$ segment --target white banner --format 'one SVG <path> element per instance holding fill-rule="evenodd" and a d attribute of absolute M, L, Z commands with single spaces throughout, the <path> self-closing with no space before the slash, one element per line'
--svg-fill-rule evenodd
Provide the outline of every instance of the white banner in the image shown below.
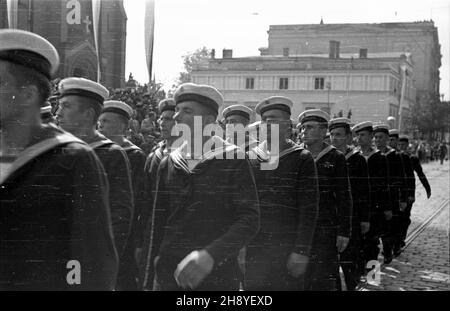
<path fill-rule="evenodd" d="M 153 52 L 154 36 L 155 14 L 155 0 L 146 0 L 145 8 L 144 33 L 145 51 L 149 77 L 149 83 L 152 78 L 152 64 Z"/>
<path fill-rule="evenodd" d="M 7 15 L 9 28 L 13 28 L 15 29 L 17 28 L 18 18 L 18 0 L 8 0 L 6 1 L 7 5 Z"/>
<path fill-rule="evenodd" d="M 98 38 L 99 28 L 99 23 L 101 7 L 101 0 L 92 0 L 92 14 L 93 24 L 94 40 L 97 58 L 97 82 L 100 82 L 101 76 L 101 70 L 100 63 L 101 65 L 99 50 Z"/>

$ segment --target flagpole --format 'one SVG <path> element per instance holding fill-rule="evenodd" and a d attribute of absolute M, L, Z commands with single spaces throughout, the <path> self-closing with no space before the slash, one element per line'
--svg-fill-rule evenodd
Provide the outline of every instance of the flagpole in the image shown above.
<path fill-rule="evenodd" d="M 7 8 L 8 28 L 13 29 L 17 29 L 18 20 L 18 0 L 7 0 L 6 2 Z"/>
<path fill-rule="evenodd" d="M 94 40 L 97 58 L 97 82 L 101 83 L 100 82 L 101 78 L 101 63 L 100 58 L 98 37 L 99 29 L 99 21 L 101 9 L 101 0 L 92 0 L 92 16 L 93 22 Z"/>
<path fill-rule="evenodd" d="M 155 17 L 155 0 L 146 0 L 145 5 L 144 37 L 146 58 L 148 73 L 148 80 L 150 84 L 152 81 L 152 76 L 153 54 L 154 39 Z"/>

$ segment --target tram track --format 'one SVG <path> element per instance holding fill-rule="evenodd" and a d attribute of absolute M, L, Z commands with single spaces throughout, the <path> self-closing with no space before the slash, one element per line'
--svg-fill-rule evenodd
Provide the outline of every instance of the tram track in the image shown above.
<path fill-rule="evenodd" d="M 433 211 L 431 215 L 430 215 L 410 232 L 407 236 L 405 240 L 405 246 L 402 252 L 405 252 L 415 239 L 419 237 L 421 233 L 425 231 L 429 226 L 445 209 L 450 203 L 450 199 L 446 198 L 440 202 L 439 206 Z M 367 291 L 370 284 L 365 282 L 359 284 L 357 291 Z M 387 265 L 381 264 L 381 269 Z"/>
<path fill-rule="evenodd" d="M 425 230 L 428 226 L 448 205 L 450 201 L 448 198 L 443 200 L 437 209 L 424 221 L 412 231 L 408 234 L 405 240 L 405 249 Z"/>

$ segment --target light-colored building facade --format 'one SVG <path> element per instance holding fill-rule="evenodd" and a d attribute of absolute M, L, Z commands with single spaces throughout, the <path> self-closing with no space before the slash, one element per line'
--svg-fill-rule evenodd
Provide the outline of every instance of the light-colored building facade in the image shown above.
<path fill-rule="evenodd" d="M 369 53 L 361 57 L 350 54 L 343 54 L 336 58 L 330 58 L 328 54 L 276 56 L 260 56 L 240 58 L 232 58 L 229 51 L 224 51 L 227 58 L 219 59 L 212 59 L 200 65 L 192 72 L 193 83 L 213 85 L 221 91 L 224 96 L 226 106 L 239 103 L 254 107 L 261 100 L 267 97 L 277 95 L 287 96 L 293 100 L 292 119 L 296 120 L 298 115 L 306 109 L 319 108 L 330 112 L 332 116 L 337 115 L 341 112 L 345 116 L 351 111 L 351 118 L 354 123 L 367 120 L 380 121 L 386 121 L 388 116 L 394 116 L 398 126 L 400 109 L 402 109 L 402 123 L 407 122 L 410 109 L 416 96 L 415 90 L 412 79 L 413 67 L 410 55 L 406 53 Z M 258 120 L 258 116 L 253 116 L 253 120 Z"/>
<path fill-rule="evenodd" d="M 439 95 L 439 69 L 441 65 L 441 55 L 437 29 L 432 21 L 393 23 L 328 24 L 324 23 L 316 24 L 290 25 L 270 25 L 268 33 L 268 47 L 260 49 L 262 54 L 273 55 L 294 54 L 314 54 L 327 52 L 329 47 L 329 41 L 334 40 L 339 42 L 340 53 L 354 53 L 361 49 L 366 49 L 370 53 L 401 52 L 412 53 L 414 64 L 414 74 L 413 79 L 419 96 L 428 99 L 435 94 Z"/>

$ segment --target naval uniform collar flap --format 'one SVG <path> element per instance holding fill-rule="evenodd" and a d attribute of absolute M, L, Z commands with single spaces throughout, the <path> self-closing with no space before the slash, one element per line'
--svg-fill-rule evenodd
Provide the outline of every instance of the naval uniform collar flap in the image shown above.
<path fill-rule="evenodd" d="M 262 162 L 266 162 L 270 160 L 270 155 L 267 148 L 267 142 L 266 140 L 261 143 L 256 145 L 255 147 L 251 149 L 251 153 L 252 152 L 257 156 L 258 160 Z"/>
<path fill-rule="evenodd" d="M 141 150 L 141 149 L 129 141 L 130 140 L 125 139 L 123 145 L 121 147 L 126 151 L 130 151 L 134 150 L 138 151 Z"/>
<path fill-rule="evenodd" d="M 164 147 L 160 146 L 154 151 L 154 154 L 157 158 L 161 160 L 163 158 L 164 154 L 163 149 L 164 151 Z"/>
<path fill-rule="evenodd" d="M 268 142 L 266 140 L 251 149 L 256 155 L 261 162 L 273 162 L 277 160 L 278 159 L 279 160 L 285 157 L 294 152 L 305 149 L 291 141 L 289 141 L 290 147 L 287 148 L 283 150 L 276 155 L 272 155 L 267 146 Z"/>
<path fill-rule="evenodd" d="M 0 185 L 9 178 L 12 174 L 31 161 L 46 152 L 58 146 L 66 144 L 75 142 L 83 144 L 86 143 L 71 134 L 66 132 L 54 132 L 46 133 L 50 129 L 45 127 L 42 132 L 48 137 L 39 139 L 38 138 L 34 141 L 24 150 L 20 153 L 12 164 L 7 173 L 3 177 L 0 181 Z"/>
<path fill-rule="evenodd" d="M 218 148 L 216 148 L 205 153 L 201 162 L 207 161 L 212 159 L 220 155 L 221 155 L 225 156 L 227 153 L 232 152 L 238 148 L 237 146 L 225 140 L 224 140 L 218 136 L 213 136 L 209 139 L 214 142 L 214 146 L 218 146 Z"/>
<path fill-rule="evenodd" d="M 366 156 L 365 157 L 367 160 L 372 156 L 377 153 L 380 153 L 380 150 L 372 148 L 371 152 Z"/>
<path fill-rule="evenodd" d="M 93 149 L 99 148 L 104 146 L 114 144 L 113 141 L 110 140 L 104 136 L 100 134 L 98 134 L 90 144 L 89 142 L 89 146 Z"/>
<path fill-rule="evenodd" d="M 324 156 L 331 151 L 337 148 L 333 147 L 335 146 L 329 145 L 319 153 L 315 159 L 315 162 L 317 162 Z"/>
<path fill-rule="evenodd" d="M 395 149 L 391 148 L 388 147 L 388 149 L 386 153 L 385 154 L 386 156 L 390 154 L 391 153 L 395 152 Z"/>
<path fill-rule="evenodd" d="M 288 142 L 291 146 L 289 148 L 285 149 L 284 150 L 280 152 L 279 157 L 280 159 L 290 154 L 299 150 L 305 149 L 304 148 L 300 146 L 293 142 L 294 141 L 289 140 Z"/>
<path fill-rule="evenodd" d="M 357 148 L 349 148 L 346 154 L 345 153 L 345 157 L 347 160 L 354 155 L 360 152 Z"/>
<path fill-rule="evenodd" d="M 180 146 L 176 148 L 171 152 L 169 156 L 172 161 L 173 162 L 175 167 L 184 171 L 189 174 L 190 172 L 186 159 L 183 156 L 187 147 L 187 141 L 184 141 Z"/>
<path fill-rule="evenodd" d="M 232 152 L 239 148 L 235 145 L 229 143 L 224 140 L 218 136 L 213 136 L 209 139 L 216 148 L 205 153 L 199 161 L 195 165 L 192 169 L 190 169 L 187 161 L 184 156 L 186 154 L 186 150 L 188 142 L 184 141 L 181 146 L 173 150 L 170 154 L 170 156 L 175 166 L 183 170 L 187 173 L 191 173 L 196 172 L 200 169 L 202 164 L 206 163 L 206 162 L 215 158 L 220 155 L 220 159 L 225 159 L 227 153 Z"/>

